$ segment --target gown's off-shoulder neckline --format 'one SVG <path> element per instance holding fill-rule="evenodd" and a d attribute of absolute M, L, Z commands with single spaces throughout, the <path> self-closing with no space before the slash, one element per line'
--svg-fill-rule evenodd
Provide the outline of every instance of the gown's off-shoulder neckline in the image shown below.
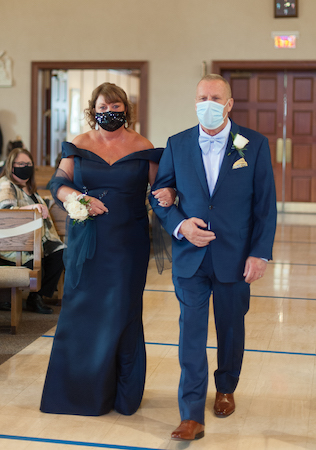
<path fill-rule="evenodd" d="M 87 152 L 92 158 L 95 157 L 105 163 L 110 167 L 122 161 L 123 160 L 128 159 L 133 156 L 142 156 L 147 152 L 155 150 L 158 150 L 158 148 L 153 148 L 136 151 L 133 152 L 128 154 L 117 160 L 111 164 L 103 158 L 91 150 L 78 147 L 74 144 L 70 142 L 63 142 L 63 147 L 65 144 L 73 147 L 77 150 Z M 159 150 L 161 150 L 160 147 Z"/>

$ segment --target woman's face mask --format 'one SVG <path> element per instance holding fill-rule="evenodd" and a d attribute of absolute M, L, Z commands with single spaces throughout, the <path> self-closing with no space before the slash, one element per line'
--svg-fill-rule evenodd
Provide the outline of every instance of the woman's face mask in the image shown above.
<path fill-rule="evenodd" d="M 26 166 L 21 166 L 13 167 L 12 172 L 15 176 L 22 180 L 28 180 L 32 175 L 34 170 L 34 166 L 32 165 L 33 166 L 24 165 Z"/>
<path fill-rule="evenodd" d="M 126 121 L 125 111 L 121 112 L 109 111 L 108 112 L 100 113 L 96 113 L 95 116 L 96 121 L 100 127 L 107 131 L 114 131 L 118 129 L 124 125 Z"/>

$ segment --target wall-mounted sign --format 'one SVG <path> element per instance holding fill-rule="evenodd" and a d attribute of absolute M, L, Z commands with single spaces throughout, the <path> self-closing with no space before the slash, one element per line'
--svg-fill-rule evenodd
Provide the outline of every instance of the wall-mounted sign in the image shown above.
<path fill-rule="evenodd" d="M 272 37 L 274 40 L 274 47 L 277 48 L 288 49 L 292 49 L 296 48 L 296 40 L 299 36 L 299 32 L 286 32 L 282 31 L 284 32 L 272 32 Z"/>
<path fill-rule="evenodd" d="M 275 36 L 274 38 L 274 42 L 275 48 L 296 48 L 296 36 Z"/>

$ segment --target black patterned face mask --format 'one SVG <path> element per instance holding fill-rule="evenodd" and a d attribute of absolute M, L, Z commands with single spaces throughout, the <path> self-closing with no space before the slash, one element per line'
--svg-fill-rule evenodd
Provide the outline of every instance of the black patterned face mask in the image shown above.
<path fill-rule="evenodd" d="M 107 131 L 114 131 L 118 129 L 124 125 L 126 121 L 126 119 L 125 112 L 119 112 L 110 111 L 102 113 L 97 113 L 95 114 L 95 118 L 100 127 Z"/>

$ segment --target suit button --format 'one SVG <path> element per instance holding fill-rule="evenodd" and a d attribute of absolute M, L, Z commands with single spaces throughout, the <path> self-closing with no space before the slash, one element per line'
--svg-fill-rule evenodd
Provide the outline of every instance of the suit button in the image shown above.
<path fill-rule="evenodd" d="M 209 208 L 211 211 L 213 209 L 213 205 L 210 205 Z"/>

